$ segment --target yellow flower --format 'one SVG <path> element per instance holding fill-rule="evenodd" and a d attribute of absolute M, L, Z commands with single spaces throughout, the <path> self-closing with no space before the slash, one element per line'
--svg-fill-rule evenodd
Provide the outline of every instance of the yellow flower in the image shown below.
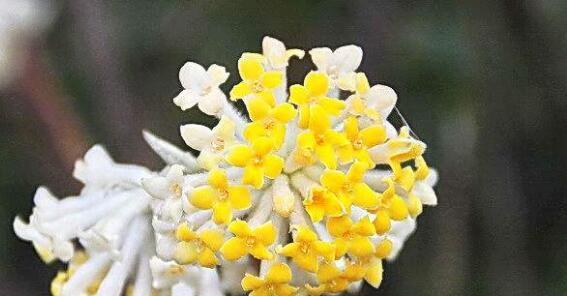
<path fill-rule="evenodd" d="M 263 278 L 251 275 L 247 273 L 242 280 L 241 284 L 244 291 L 253 291 L 248 295 L 253 296 L 285 296 L 296 295 L 298 288 L 294 287 L 289 284 L 292 278 L 291 268 L 284 263 L 274 263 Z"/>
<path fill-rule="evenodd" d="M 366 216 L 354 224 L 349 216 L 345 215 L 344 216 L 328 218 L 326 225 L 329 232 L 335 239 L 336 251 L 336 258 L 340 258 L 347 253 L 357 257 L 365 257 L 374 253 L 375 249 L 369 237 L 376 234 L 375 229 L 370 219 Z"/>
<path fill-rule="evenodd" d="M 364 175 L 368 168 L 366 163 L 358 161 L 352 164 L 347 174 L 338 170 L 326 170 L 321 176 L 320 181 L 323 186 L 336 195 L 343 205 L 348 213 L 350 211 L 351 202 L 364 209 L 375 209 L 378 205 L 379 197 L 377 193 L 372 190 L 364 181 Z"/>
<path fill-rule="evenodd" d="M 364 257 L 357 257 L 356 260 L 349 262 L 344 272 L 344 276 L 352 281 L 358 281 L 363 279 L 375 288 L 379 287 L 381 283 L 383 270 L 382 264 L 382 260 L 372 255 Z"/>
<path fill-rule="evenodd" d="M 272 91 L 281 84 L 283 80 L 283 76 L 281 72 L 277 71 L 265 71 L 263 66 L 264 58 L 261 54 L 244 53 L 238 62 L 238 70 L 243 81 L 234 86 L 230 92 L 230 97 L 232 101 L 240 98 L 244 98 L 250 95 L 261 98 L 273 106 L 275 103 L 275 99 Z"/>
<path fill-rule="evenodd" d="M 287 103 L 283 103 L 273 107 L 260 98 L 256 98 L 249 100 L 246 104 L 249 114 L 249 115 L 253 122 L 247 125 L 244 131 L 244 137 L 248 142 L 252 142 L 261 137 L 267 137 L 273 140 L 275 148 L 279 148 L 283 143 L 285 136 L 286 124 L 294 118 L 297 112 L 291 104 Z"/>
<path fill-rule="evenodd" d="M 262 188 L 264 184 L 264 176 L 273 179 L 280 175 L 285 161 L 281 157 L 271 153 L 274 148 L 274 144 L 273 141 L 266 137 L 260 137 L 253 142 L 251 146 L 242 144 L 233 146 L 231 150 L 227 156 L 226 161 L 231 165 L 244 168 L 242 182 L 245 184 L 251 185 L 258 189 Z"/>
<path fill-rule="evenodd" d="M 236 260 L 247 254 L 249 254 L 258 259 L 265 260 L 273 258 L 273 255 L 268 248 L 270 246 L 274 243 L 276 236 L 276 230 L 271 221 L 263 224 L 254 229 L 250 228 L 246 221 L 236 220 L 229 225 L 228 230 L 234 234 L 235 236 L 224 243 L 220 250 L 224 258 L 228 260 Z"/>
<path fill-rule="evenodd" d="M 389 187 L 383 192 L 382 197 L 380 201 L 380 205 L 377 213 L 380 213 L 380 210 L 386 210 L 388 218 L 396 221 L 400 221 L 406 219 L 409 214 L 409 210 L 406 201 L 395 192 L 395 184 L 391 177 L 385 180 Z"/>
<path fill-rule="evenodd" d="M 212 209 L 213 213 L 213 220 L 218 224 L 228 224 L 232 219 L 232 210 L 241 210 L 249 208 L 251 203 L 250 191 L 245 186 L 237 185 L 230 185 L 225 171 L 221 169 L 214 169 L 209 172 L 208 181 L 208 185 L 198 187 L 193 190 L 190 197 L 190 202 L 196 207 L 200 209 Z"/>
<path fill-rule="evenodd" d="M 330 261 L 334 259 L 335 251 L 334 247 L 331 243 L 320 241 L 317 236 L 309 227 L 303 225 L 298 228 L 294 241 L 279 249 L 278 252 L 284 256 L 291 257 L 293 262 L 298 266 L 310 272 L 317 272 L 319 265 L 319 257 L 323 257 L 325 260 Z"/>
<path fill-rule="evenodd" d="M 318 222 L 322 220 L 325 216 L 341 216 L 345 211 L 343 205 L 333 193 L 322 187 L 316 186 L 310 189 L 309 195 L 303 202 L 305 209 L 313 222 Z"/>
<path fill-rule="evenodd" d="M 366 162 L 369 168 L 373 168 L 375 165 L 371 158 L 370 154 L 367 149 L 384 142 L 386 139 L 386 129 L 381 125 L 375 123 L 361 130 L 359 128 L 358 120 L 354 117 L 350 117 L 344 121 L 344 133 L 349 142 L 348 145 L 343 145 L 339 151 L 339 157 L 342 163 L 346 163 L 355 160 Z"/>
<path fill-rule="evenodd" d="M 325 293 L 339 293 L 345 291 L 349 285 L 353 280 L 348 273 L 342 271 L 333 263 L 326 263 L 321 265 L 317 273 L 317 279 L 320 286 L 314 287 L 308 284 L 305 286 L 310 295 L 321 295 Z"/>
<path fill-rule="evenodd" d="M 321 106 L 325 116 L 332 115 L 337 116 L 346 105 L 343 101 L 333 98 L 326 97 L 329 90 L 329 79 L 326 74 L 312 71 L 305 76 L 304 85 L 295 84 L 290 87 L 289 101 L 299 106 L 299 111 L 300 115 L 298 125 L 302 128 L 307 128 L 311 120 L 312 110 L 309 106 L 316 105 Z"/>
<path fill-rule="evenodd" d="M 295 153 L 306 159 L 302 165 L 312 164 L 317 159 L 328 168 L 335 169 L 337 166 L 337 155 L 335 151 L 335 147 L 344 145 L 349 142 L 340 133 L 330 128 L 330 121 L 322 107 L 318 105 L 311 106 L 311 119 L 309 123 L 309 130 L 303 131 L 297 138 L 297 148 Z M 301 158 L 296 157 L 296 160 Z"/>
<path fill-rule="evenodd" d="M 212 229 L 207 229 L 203 230 L 198 233 L 194 232 L 185 222 L 184 224 L 179 225 L 176 231 L 176 238 L 180 241 L 177 245 L 175 250 L 174 257 L 176 263 L 184 265 L 193 263 L 197 261 L 202 267 L 212 268 L 220 263 L 215 254 L 220 248 L 223 243 L 223 235 L 220 231 Z"/>

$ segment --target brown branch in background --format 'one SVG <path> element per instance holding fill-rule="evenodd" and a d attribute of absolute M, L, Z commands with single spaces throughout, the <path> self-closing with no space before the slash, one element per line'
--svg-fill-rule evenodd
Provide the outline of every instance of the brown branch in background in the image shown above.
<path fill-rule="evenodd" d="M 58 80 L 49 70 L 44 58 L 39 50 L 35 49 L 29 49 L 24 66 L 24 70 L 16 86 L 18 91 L 22 94 L 25 99 L 29 100 L 30 106 L 34 112 L 36 117 L 41 121 L 55 152 L 60 160 L 65 170 L 69 172 L 73 169 L 76 159 L 81 158 L 88 148 L 88 141 L 81 121 L 73 109 L 68 97 L 60 90 Z"/>
<path fill-rule="evenodd" d="M 76 0 L 68 2 L 75 23 L 77 27 L 78 37 L 84 39 L 76 44 L 81 47 L 76 49 L 84 58 L 92 78 L 90 87 L 95 95 L 96 102 L 93 106 L 100 107 L 99 112 L 100 124 L 106 139 L 104 143 L 108 145 L 112 153 L 114 153 L 128 161 L 132 161 L 143 164 L 148 164 L 147 155 L 143 155 L 141 148 L 143 144 L 141 133 L 142 128 L 140 118 L 142 114 L 141 110 L 135 108 L 134 99 L 127 87 L 127 83 L 121 70 L 122 63 L 117 54 L 116 46 L 112 39 L 113 33 L 113 23 L 111 17 L 105 10 L 103 1 L 97 0 Z"/>

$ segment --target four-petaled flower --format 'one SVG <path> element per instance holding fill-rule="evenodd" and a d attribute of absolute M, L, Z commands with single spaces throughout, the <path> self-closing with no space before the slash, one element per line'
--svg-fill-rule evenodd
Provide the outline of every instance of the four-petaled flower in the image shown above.
<path fill-rule="evenodd" d="M 218 224 L 228 224 L 232 219 L 232 210 L 242 210 L 250 207 L 251 199 L 249 190 L 245 186 L 239 185 L 230 185 L 225 171 L 221 169 L 214 169 L 209 172 L 208 181 L 208 185 L 198 187 L 193 190 L 190 197 L 190 202 L 196 207 L 200 209 L 212 209 L 213 213 L 213 220 Z"/>
<path fill-rule="evenodd" d="M 291 104 L 287 103 L 280 104 L 274 107 L 269 105 L 266 101 L 260 98 L 255 98 L 250 100 L 246 103 L 249 115 L 253 122 L 247 125 L 244 131 L 244 136 L 247 141 L 252 142 L 261 137 L 267 137 L 273 139 L 275 148 L 279 148 L 282 144 L 285 138 L 286 124 L 296 116 L 297 112 Z"/>
<path fill-rule="evenodd" d="M 372 160 L 368 149 L 382 143 L 386 140 L 386 130 L 382 125 L 374 123 L 360 130 L 358 121 L 353 117 L 348 117 L 344 123 L 344 134 L 350 143 L 341 147 L 340 147 L 338 155 L 341 163 L 347 163 L 356 160 L 366 163 L 369 169 L 374 168 L 375 164 Z"/>
<path fill-rule="evenodd" d="M 328 218 L 326 225 L 329 232 L 335 239 L 336 251 L 336 257 L 339 258 L 348 253 L 351 255 L 358 257 L 363 257 L 368 256 L 374 253 L 375 249 L 369 237 L 376 234 L 374 226 L 368 217 L 366 216 L 355 223 L 352 220 L 348 215 L 337 217 L 332 217 Z"/>
<path fill-rule="evenodd" d="M 271 221 L 263 224 L 253 229 L 251 229 L 247 222 L 240 220 L 236 220 L 229 225 L 228 230 L 234 234 L 235 236 L 224 243 L 220 250 L 224 258 L 228 260 L 236 260 L 248 254 L 252 255 L 255 258 L 265 260 L 273 258 L 273 253 L 267 248 L 274 243 L 276 236 L 276 230 Z"/>
<path fill-rule="evenodd" d="M 310 272 L 317 272 L 319 265 L 319 257 L 323 258 L 327 261 L 333 260 L 335 255 L 335 249 L 333 244 L 328 242 L 324 242 L 318 239 L 316 234 L 307 226 L 303 225 L 298 227 L 294 242 L 288 244 L 278 250 L 278 253 L 288 257 L 291 257 L 293 262 L 300 267 Z"/>
<path fill-rule="evenodd" d="M 245 145 L 241 144 L 233 146 L 231 150 L 226 157 L 226 161 L 231 165 L 244 168 L 242 179 L 243 184 L 251 185 L 258 189 L 263 187 L 265 176 L 271 179 L 273 179 L 280 175 L 283 168 L 284 162 L 281 157 L 271 153 L 274 148 L 274 144 L 272 140 L 266 137 L 260 137 L 253 142 L 252 145 Z"/>
<path fill-rule="evenodd" d="M 355 204 L 355 205 L 365 209 L 375 209 L 378 205 L 379 199 L 379 195 L 370 188 L 364 181 L 364 175 L 368 168 L 367 164 L 363 162 L 358 161 L 353 163 L 347 173 L 337 170 L 326 170 L 321 176 L 320 181 L 323 186 L 336 195 L 348 212 L 350 211 L 351 204 Z"/>
<path fill-rule="evenodd" d="M 323 187 L 319 186 L 315 186 L 310 189 L 309 194 L 303 203 L 306 211 L 310 217 L 313 222 L 319 222 L 326 216 L 340 216 L 346 212 L 344 206 L 335 195 L 327 189 Z"/>
<path fill-rule="evenodd" d="M 242 287 L 244 291 L 251 291 L 249 295 L 252 296 L 285 296 L 296 295 L 298 288 L 294 287 L 289 284 L 292 278 L 291 268 L 284 263 L 274 263 L 267 272 L 264 278 L 248 274 L 245 275 L 241 283 Z"/>
<path fill-rule="evenodd" d="M 187 62 L 181 69 L 179 73 L 179 79 L 184 89 L 172 101 L 183 110 L 187 110 L 197 104 L 201 111 L 209 115 L 217 115 L 223 108 L 226 97 L 223 92 L 219 89 L 219 85 L 225 82 L 229 76 L 224 67 L 213 64 L 206 70 L 199 64 L 192 62 Z"/>
<path fill-rule="evenodd" d="M 283 83 L 283 74 L 278 71 L 265 71 L 263 64 L 265 58 L 261 54 L 249 53 L 244 53 L 238 62 L 238 67 L 239 73 L 243 81 L 234 86 L 230 92 L 230 98 L 233 100 L 248 98 L 249 96 L 262 98 L 271 105 L 275 104 L 275 100 L 273 90 Z"/>
<path fill-rule="evenodd" d="M 309 284 L 305 286 L 310 295 L 321 295 L 325 293 L 339 293 L 343 291 L 347 288 L 350 283 L 358 279 L 352 276 L 352 274 L 342 271 L 338 268 L 334 262 L 332 263 L 326 263 L 321 265 L 317 273 L 317 279 L 319 283 L 319 286 L 313 287 Z"/>
<path fill-rule="evenodd" d="M 180 241 L 177 245 L 175 250 L 174 257 L 175 261 L 179 264 L 189 264 L 197 262 L 204 267 L 212 268 L 218 264 L 219 260 L 215 254 L 223 244 L 223 234 L 219 230 L 209 229 L 201 230 L 198 234 L 190 228 L 187 223 L 181 223 L 176 230 L 176 238 Z"/>
<path fill-rule="evenodd" d="M 305 76 L 304 85 L 297 84 L 290 86 L 290 92 L 289 101 L 299 107 L 299 117 L 298 126 L 302 128 L 307 128 L 310 122 L 312 110 L 310 107 L 314 105 L 319 105 L 324 113 L 326 120 L 329 120 L 328 115 L 339 116 L 340 111 L 344 109 L 345 105 L 344 101 L 339 100 L 335 98 L 331 98 L 327 96 L 329 89 L 329 78 L 323 73 L 312 71 Z"/>

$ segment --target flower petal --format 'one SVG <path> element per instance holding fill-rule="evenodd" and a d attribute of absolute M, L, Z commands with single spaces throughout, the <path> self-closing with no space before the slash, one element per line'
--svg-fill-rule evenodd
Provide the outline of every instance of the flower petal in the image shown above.
<path fill-rule="evenodd" d="M 250 193 L 247 187 L 243 186 L 231 186 L 228 190 L 228 194 L 229 194 L 228 198 L 230 202 L 232 208 L 234 208 L 240 210 L 246 209 L 250 207 L 251 203 L 251 198 Z"/>
<path fill-rule="evenodd" d="M 247 254 L 247 247 L 244 240 L 235 236 L 224 243 L 220 250 L 221 253 L 224 258 L 228 260 L 236 260 L 242 257 Z"/>
<path fill-rule="evenodd" d="M 200 209 L 209 209 L 212 207 L 213 203 L 217 201 L 218 197 L 217 192 L 210 186 L 201 186 L 196 188 L 191 192 L 190 201 L 194 206 Z"/>
<path fill-rule="evenodd" d="M 291 269 L 286 264 L 282 263 L 276 263 L 271 266 L 266 275 L 266 281 L 273 283 L 277 283 L 282 284 L 287 283 L 291 281 L 292 277 Z"/>

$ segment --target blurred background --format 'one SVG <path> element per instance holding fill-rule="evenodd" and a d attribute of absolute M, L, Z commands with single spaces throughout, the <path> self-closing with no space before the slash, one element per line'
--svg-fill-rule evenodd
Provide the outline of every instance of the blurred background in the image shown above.
<path fill-rule="evenodd" d="M 426 159 L 441 172 L 437 187 L 439 206 L 427 209 L 420 218 L 417 230 L 396 262 L 386 265 L 385 277 L 378 295 L 567 295 L 567 136 L 567 2 L 561 0 L 433 1 L 240 1 L 152 0 L 124 1 L 79 0 L 67 1 L 27 0 L 0 0 L 0 222 L 0 290 L 2 295 L 46 295 L 58 266 L 45 266 L 35 254 L 30 244 L 17 240 L 10 225 L 15 215 L 29 216 L 35 187 L 45 184 L 59 197 L 77 193 L 81 186 L 71 177 L 73 163 L 94 143 L 103 143 L 117 160 L 161 168 L 162 164 L 144 143 L 140 133 L 144 127 L 181 146 L 178 126 L 188 122 L 212 123 L 198 112 L 181 112 L 171 101 L 181 88 L 176 75 L 183 63 L 189 59 L 204 64 L 219 63 L 232 73 L 227 87 L 237 81 L 236 62 L 242 51 L 259 51 L 263 35 L 270 35 L 284 41 L 288 47 L 338 46 L 351 43 L 361 45 L 365 52 L 362 67 L 372 82 L 386 84 L 398 91 L 400 109 L 420 138 L 429 144 Z M 308 62 L 292 63 L 292 82 L 307 72 Z M 363 295 L 377 295 L 368 286 Z"/>

